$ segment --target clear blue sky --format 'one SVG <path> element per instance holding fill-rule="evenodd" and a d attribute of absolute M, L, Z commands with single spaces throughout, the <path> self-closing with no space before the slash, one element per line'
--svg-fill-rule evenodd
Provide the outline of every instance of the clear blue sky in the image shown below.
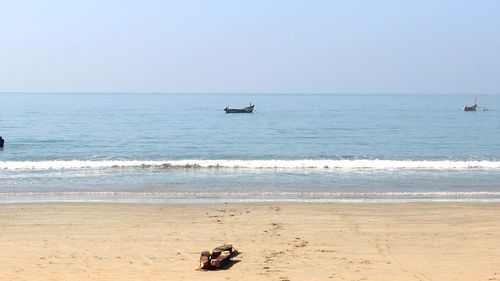
<path fill-rule="evenodd" d="M 60 0 L 12 1 L 0 0 L 0 92 L 240 92 L 319 93 L 500 93 L 500 1 L 420 0 L 368 1 L 302 0 L 251 0 L 245 1 L 193 0 L 166 1 L 142 0 Z"/>

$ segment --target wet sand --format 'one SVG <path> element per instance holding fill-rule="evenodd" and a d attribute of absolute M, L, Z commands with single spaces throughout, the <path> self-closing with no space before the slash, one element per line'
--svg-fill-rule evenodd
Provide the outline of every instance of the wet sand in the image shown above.
<path fill-rule="evenodd" d="M 0 280 L 282 280 L 500 280 L 500 204 L 423 203 L 419 204 L 217 204 L 195 205 L 83 204 L 0 204 Z M 196 270 L 201 250 L 210 250 L 223 243 L 231 243 L 241 252 L 227 270 L 209 272 Z"/>

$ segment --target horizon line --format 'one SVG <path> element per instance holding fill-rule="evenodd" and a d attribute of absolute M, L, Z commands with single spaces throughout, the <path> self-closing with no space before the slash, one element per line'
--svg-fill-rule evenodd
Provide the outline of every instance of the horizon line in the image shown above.
<path fill-rule="evenodd" d="M 206 95 L 235 95 L 239 94 L 244 95 L 453 95 L 451 94 L 460 95 L 498 95 L 500 92 L 433 92 L 226 92 L 228 91 L 220 92 L 179 92 L 157 91 L 0 91 L 0 95 L 5 94 L 162 94 L 169 95 L 167 94 Z"/>

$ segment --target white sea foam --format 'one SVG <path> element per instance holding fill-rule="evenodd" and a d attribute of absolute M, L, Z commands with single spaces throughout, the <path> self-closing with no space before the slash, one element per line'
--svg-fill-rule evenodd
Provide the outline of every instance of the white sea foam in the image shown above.
<path fill-rule="evenodd" d="M 425 160 L 421 161 L 413 160 L 162 160 L 152 161 L 130 160 L 89 161 L 75 160 L 68 161 L 0 161 L 0 169 L 17 170 L 84 169 L 130 168 L 201 168 L 260 169 L 322 169 L 326 170 L 349 169 L 395 170 L 399 169 L 422 170 L 444 170 L 467 169 L 500 169 L 500 161 L 479 161 Z"/>
<path fill-rule="evenodd" d="M 316 192 L 290 192 L 286 191 L 266 192 L 257 191 L 253 192 L 228 192 L 224 191 L 216 192 L 168 192 L 114 191 L 64 191 L 42 192 L 0 192 L 0 196 L 79 196 L 83 195 L 92 196 L 126 196 L 149 197 L 254 197 L 258 196 L 271 197 L 336 197 L 340 198 L 349 197 L 358 197 L 362 198 L 369 197 L 455 197 L 488 197 L 495 196 L 500 197 L 500 191 L 450 191 L 406 192 Z"/>
<path fill-rule="evenodd" d="M 366 192 L 98 192 L 84 192 L 0 192 L 0 203 L 45 202 L 96 202 L 119 203 L 209 203 L 232 202 L 325 202 L 348 203 L 400 203 L 423 202 L 473 202 L 496 203 L 500 202 L 500 192 L 481 191 L 477 192 Z"/>

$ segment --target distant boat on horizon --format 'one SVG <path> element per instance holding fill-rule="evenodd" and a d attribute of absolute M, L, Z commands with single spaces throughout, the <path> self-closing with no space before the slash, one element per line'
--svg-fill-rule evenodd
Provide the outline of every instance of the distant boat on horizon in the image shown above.
<path fill-rule="evenodd" d="M 467 112 L 468 111 L 477 111 L 478 108 L 482 108 L 483 111 L 488 111 L 488 109 L 486 108 L 479 107 L 477 104 L 477 97 L 474 97 L 474 104 L 470 106 L 469 105 L 465 105 L 463 108 L 463 110 Z"/>
<path fill-rule="evenodd" d="M 242 109 L 232 109 L 228 107 L 227 107 L 223 110 L 227 113 L 252 113 L 255 105 L 252 105 L 251 102 L 249 106 Z"/>

